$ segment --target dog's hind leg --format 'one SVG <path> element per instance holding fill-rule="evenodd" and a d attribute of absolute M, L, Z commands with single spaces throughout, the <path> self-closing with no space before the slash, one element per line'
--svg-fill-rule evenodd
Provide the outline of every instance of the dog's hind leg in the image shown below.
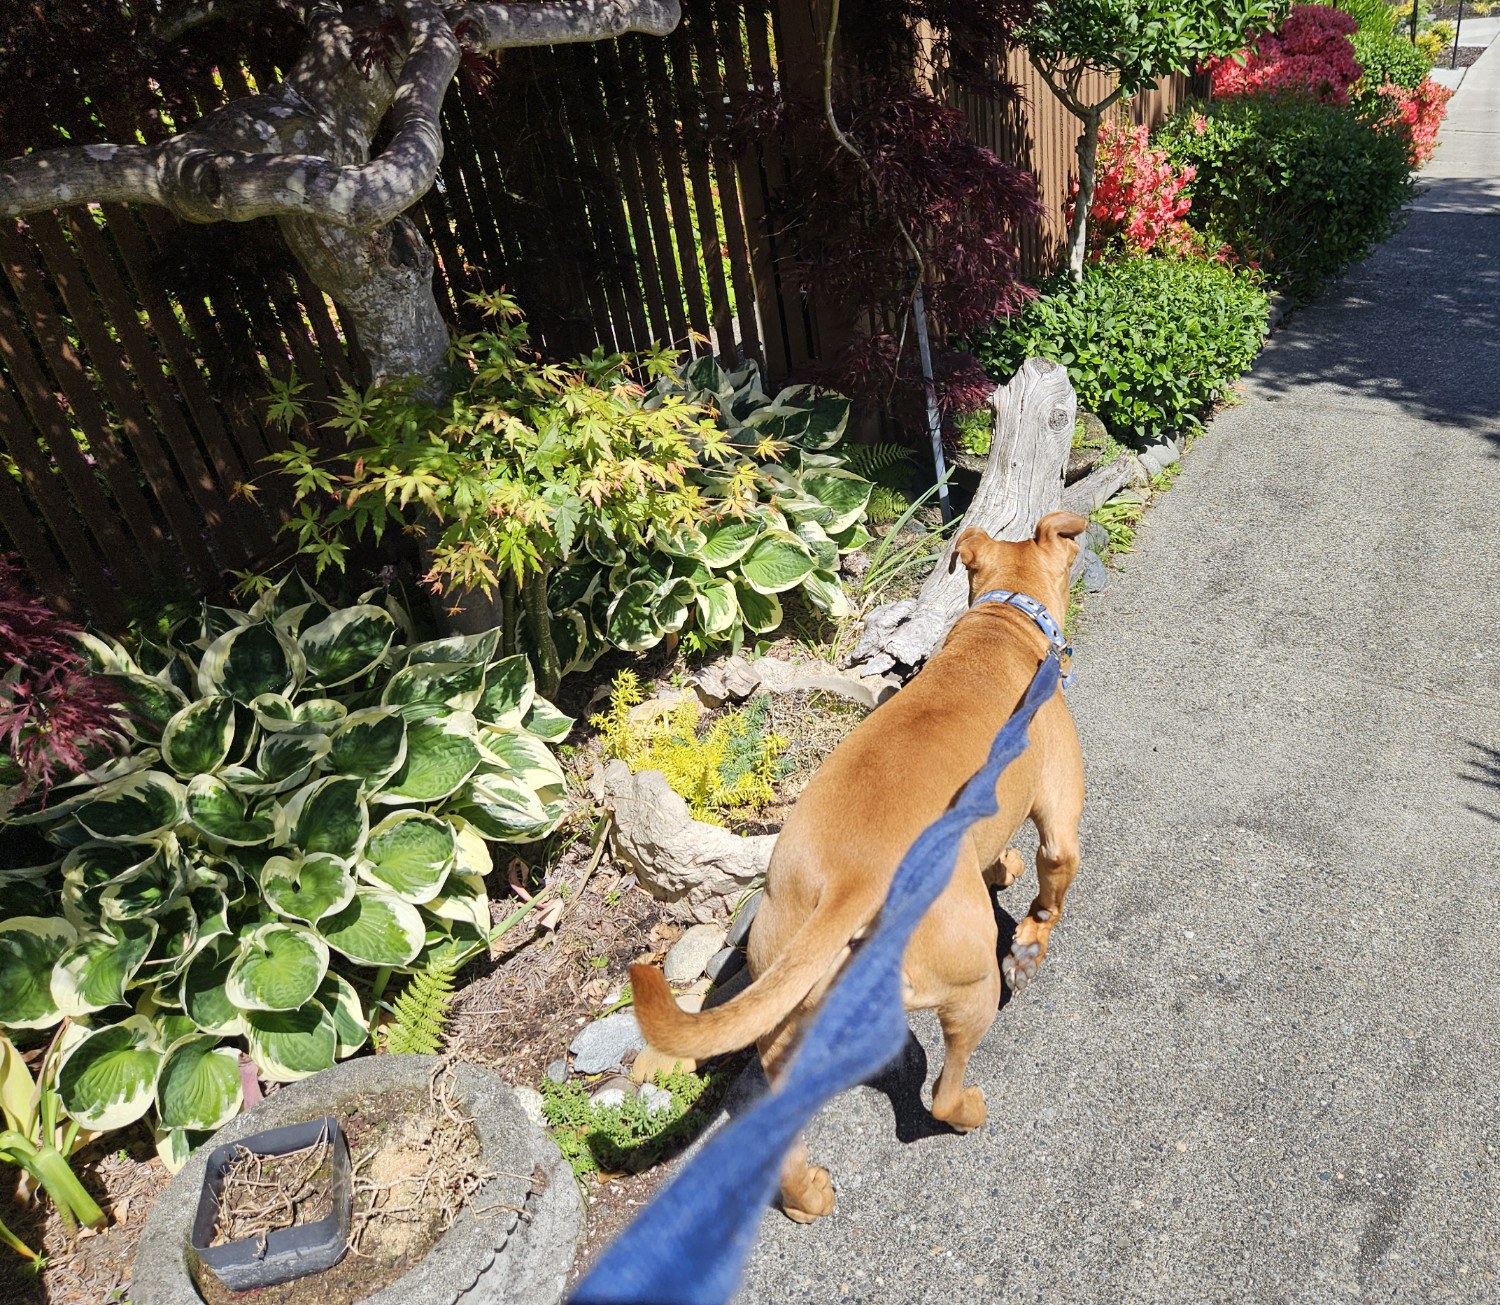
<path fill-rule="evenodd" d="M 780 1167 L 780 1182 L 783 1212 L 798 1223 L 810 1223 L 834 1210 L 835 1194 L 830 1175 L 825 1168 L 809 1165 L 805 1140 L 800 1132 Z M 774 1090 L 800 1030 L 795 1015 L 758 1041 L 758 1048 L 768 1082 Z"/>
<path fill-rule="evenodd" d="M 990 972 L 983 981 L 955 990 L 937 1010 L 945 1040 L 945 1062 L 933 1090 L 932 1116 L 965 1133 L 984 1124 L 987 1114 L 984 1092 L 978 1087 L 964 1088 L 964 1077 L 971 1054 L 995 1018 L 1000 997 L 1001 977 L 991 952 Z"/>

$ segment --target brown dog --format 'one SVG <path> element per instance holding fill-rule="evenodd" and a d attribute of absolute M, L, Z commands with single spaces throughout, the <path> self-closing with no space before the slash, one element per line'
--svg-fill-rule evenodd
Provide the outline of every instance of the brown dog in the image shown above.
<path fill-rule="evenodd" d="M 942 648 L 911 683 L 860 724 L 824 762 L 794 807 L 777 841 L 748 948 L 752 985 L 724 1005 L 695 1015 L 680 1010 L 660 971 L 640 965 L 631 969 L 636 1012 L 649 1043 L 663 1053 L 697 1059 L 734 1050 L 756 1039 L 767 1076 L 773 1085 L 816 1006 L 880 911 L 895 870 L 920 833 L 943 813 L 986 759 L 997 732 L 1016 709 L 1049 648 L 1048 639 L 1028 616 L 1011 606 L 986 601 L 959 618 Z M 1008 886 L 1024 872 L 1020 856 L 1008 843 L 1028 815 L 1038 831 L 1038 892 L 1003 964 L 1004 981 L 1018 993 L 1035 974 L 1079 866 L 1078 826 L 1084 797 L 1081 751 L 1072 719 L 1060 693 L 1038 709 L 1026 751 L 1003 772 L 997 786 L 1000 813 L 972 828 L 948 886 L 923 918 L 905 950 L 902 979 L 905 1009 L 936 1009 L 945 1037 L 945 1063 L 933 1090 L 932 1115 L 963 1132 L 982 1125 L 987 1115 L 983 1091 L 963 1086 L 966 1062 L 998 1012 L 1002 979 L 989 885 Z M 971 600 L 992 588 L 1020 591 L 1044 603 L 1061 628 L 1067 608 L 1069 571 L 1087 521 L 1071 513 L 1053 512 L 1039 522 L 1033 541 L 997 542 L 977 528 L 963 531 L 953 553 L 969 570 Z M 784 1212 L 805 1223 L 833 1210 L 834 1195 L 827 1171 L 810 1165 L 800 1138 L 782 1167 L 781 1184 Z"/>

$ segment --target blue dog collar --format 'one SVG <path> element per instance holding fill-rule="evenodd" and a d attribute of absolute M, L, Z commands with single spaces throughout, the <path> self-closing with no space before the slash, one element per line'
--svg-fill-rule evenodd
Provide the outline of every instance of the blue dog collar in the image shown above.
<path fill-rule="evenodd" d="M 1070 688 L 1074 678 L 1071 666 L 1071 649 L 1056 622 L 1043 604 L 1023 593 L 1001 590 L 992 590 L 981 594 L 971 605 L 971 610 L 983 602 L 995 602 L 1017 608 L 1032 620 L 1048 640 L 1057 655 L 1062 676 L 1060 688 Z"/>

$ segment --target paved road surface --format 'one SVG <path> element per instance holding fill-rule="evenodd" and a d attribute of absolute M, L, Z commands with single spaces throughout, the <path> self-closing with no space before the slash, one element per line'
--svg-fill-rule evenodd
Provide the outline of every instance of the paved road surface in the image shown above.
<path fill-rule="evenodd" d="M 1460 92 L 1424 209 L 1322 306 L 1301 310 L 1258 362 L 1243 405 L 1219 417 L 1153 515 L 1127 573 L 1090 602 L 1070 700 L 1083 739 L 1089 787 L 1082 872 L 1038 983 L 1002 1011 L 969 1072 L 988 1091 L 990 1124 L 972 1136 L 933 1135 L 912 1084 L 937 1071 L 937 1022 L 918 1015 L 905 1073 L 826 1107 L 809 1134 L 814 1157 L 834 1171 L 839 1211 L 811 1228 L 768 1213 L 741 1299 L 898 1302 L 1431 1302 L 1500 1300 L 1500 215 L 1500 44 Z M 1033 890 L 1031 875 L 1006 903 L 1018 916 Z"/>

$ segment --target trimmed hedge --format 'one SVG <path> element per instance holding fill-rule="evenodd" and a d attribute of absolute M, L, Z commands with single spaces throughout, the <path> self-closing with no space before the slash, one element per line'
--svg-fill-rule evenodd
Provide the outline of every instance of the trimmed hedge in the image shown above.
<path fill-rule="evenodd" d="M 1432 64 L 1422 50 L 1403 37 L 1360 29 L 1352 39 L 1356 56 L 1363 69 L 1360 85 L 1361 93 L 1371 94 L 1382 85 L 1393 84 L 1412 89 L 1421 84 L 1429 74 Z"/>
<path fill-rule="evenodd" d="M 1063 274 L 1043 284 L 1042 293 L 1016 318 L 997 323 L 972 339 L 971 348 L 992 375 L 1011 376 L 1028 357 L 1043 357 L 1067 366 L 1081 408 L 1097 413 L 1117 436 L 1145 437 L 1195 424 L 1215 396 L 1251 366 L 1267 330 L 1267 298 L 1254 276 L 1212 260 L 1144 256 L 1087 265 L 1083 281 L 1076 285 Z"/>
<path fill-rule="evenodd" d="M 1398 132 L 1383 131 L 1352 109 L 1284 93 L 1215 101 L 1182 111 L 1162 125 L 1157 138 L 1175 165 L 1195 167 L 1189 222 L 1206 234 L 1212 246 L 1228 245 L 1239 260 L 1260 266 L 1276 286 L 1288 288 L 1300 298 L 1315 295 L 1405 224 L 1402 209 L 1414 192 L 1408 145 Z"/>

